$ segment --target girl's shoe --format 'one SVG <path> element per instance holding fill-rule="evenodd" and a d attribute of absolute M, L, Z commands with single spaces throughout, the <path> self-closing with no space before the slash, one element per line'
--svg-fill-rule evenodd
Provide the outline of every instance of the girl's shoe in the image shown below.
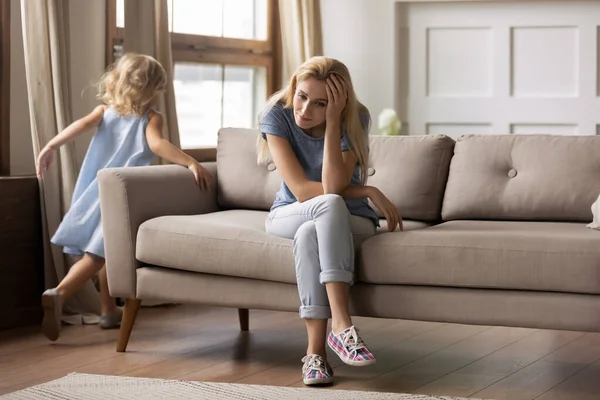
<path fill-rule="evenodd" d="M 373 364 L 376 362 L 375 356 L 368 350 L 364 342 L 360 337 L 357 330 L 353 325 L 337 335 L 332 330 L 328 336 L 327 344 L 337 354 L 344 363 L 354 366 L 365 366 Z"/>
<path fill-rule="evenodd" d="M 44 313 L 42 324 L 42 331 L 45 336 L 52 341 L 57 340 L 60 334 L 61 327 L 62 307 L 60 297 L 55 288 L 44 291 L 42 295 L 42 305 Z"/>
<path fill-rule="evenodd" d="M 317 354 L 311 354 L 301 358 L 304 364 L 302 368 L 303 379 L 304 385 L 318 385 L 333 383 L 333 370 L 331 367 L 323 357 Z"/>
<path fill-rule="evenodd" d="M 100 317 L 99 326 L 102 329 L 115 329 L 119 328 L 121 324 L 122 316 L 123 312 L 121 308 L 117 308 L 114 312 Z"/>

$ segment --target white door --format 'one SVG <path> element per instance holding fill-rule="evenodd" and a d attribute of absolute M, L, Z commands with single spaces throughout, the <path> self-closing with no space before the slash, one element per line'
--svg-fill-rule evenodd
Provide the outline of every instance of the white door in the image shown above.
<path fill-rule="evenodd" d="M 410 134 L 445 134 L 454 137 L 464 134 L 544 133 L 574 135 L 600 134 L 600 72 L 598 59 L 600 52 L 600 1 L 537 1 L 497 2 L 396 3 L 396 83 L 397 87 L 396 106 Z"/>

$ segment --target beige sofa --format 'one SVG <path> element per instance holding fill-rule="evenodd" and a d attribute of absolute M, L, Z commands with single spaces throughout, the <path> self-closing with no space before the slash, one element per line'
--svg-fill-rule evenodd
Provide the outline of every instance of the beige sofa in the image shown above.
<path fill-rule="evenodd" d="M 460 323 L 591 331 L 600 331 L 600 232 L 585 228 L 592 219 L 590 207 L 600 192 L 600 137 L 526 136 L 507 135 L 501 136 L 463 136 L 456 142 L 444 136 L 372 137 L 369 184 L 379 187 L 397 205 L 404 218 L 405 232 L 386 233 L 384 220 L 377 236 L 357 239 L 357 283 L 352 289 L 352 314 L 364 316 Z M 200 192 L 187 169 L 177 166 L 159 166 L 102 170 L 99 179 L 109 285 L 111 294 L 127 300 L 117 351 L 124 351 L 142 298 L 239 308 L 241 329 L 248 330 L 248 309 L 295 311 L 299 308 L 291 241 L 265 234 L 264 221 L 280 182 L 275 165 L 257 166 L 254 154 L 256 130 L 224 129 L 219 132 L 217 163 L 205 164 L 216 178 L 211 192 Z"/>

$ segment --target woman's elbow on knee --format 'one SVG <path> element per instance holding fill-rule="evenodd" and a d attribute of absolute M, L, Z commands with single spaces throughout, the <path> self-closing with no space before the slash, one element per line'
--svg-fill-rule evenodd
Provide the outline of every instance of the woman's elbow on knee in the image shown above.
<path fill-rule="evenodd" d="M 335 186 L 336 185 L 323 185 L 323 194 L 328 195 L 341 195 L 343 188 Z"/>

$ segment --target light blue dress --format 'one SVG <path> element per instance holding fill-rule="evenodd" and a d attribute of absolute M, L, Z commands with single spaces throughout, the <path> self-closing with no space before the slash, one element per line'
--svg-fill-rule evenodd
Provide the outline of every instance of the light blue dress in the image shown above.
<path fill-rule="evenodd" d="M 133 116 L 119 116 L 114 108 L 109 107 L 105 111 L 101 122 L 90 144 L 78 177 L 69 209 L 51 240 L 55 244 L 63 247 L 63 253 L 78 255 L 89 253 L 105 258 L 97 175 L 98 171 L 104 168 L 145 166 L 150 164 L 154 156 L 148 145 L 145 133 L 148 122 L 148 112 L 141 117 Z"/>

